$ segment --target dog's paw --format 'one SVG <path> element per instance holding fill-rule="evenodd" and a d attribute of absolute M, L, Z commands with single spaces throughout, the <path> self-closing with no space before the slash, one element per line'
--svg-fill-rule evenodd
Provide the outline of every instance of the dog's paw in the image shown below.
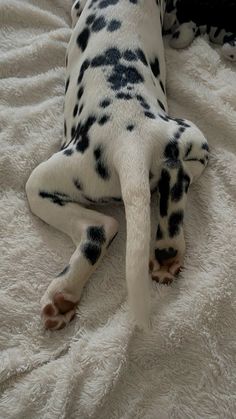
<path fill-rule="evenodd" d="M 169 285 L 175 280 L 177 276 L 180 272 L 182 268 L 182 266 L 178 258 L 171 258 L 167 260 L 166 260 L 164 264 L 161 264 L 155 259 L 150 260 L 149 265 L 149 269 L 152 279 L 156 281 L 157 282 L 167 285 Z"/>
<path fill-rule="evenodd" d="M 62 292 L 57 292 L 52 298 L 45 296 L 41 299 L 42 309 L 41 314 L 44 325 L 46 329 L 54 330 L 58 330 L 64 328 L 75 316 L 76 307 L 78 303 L 72 295 Z"/>

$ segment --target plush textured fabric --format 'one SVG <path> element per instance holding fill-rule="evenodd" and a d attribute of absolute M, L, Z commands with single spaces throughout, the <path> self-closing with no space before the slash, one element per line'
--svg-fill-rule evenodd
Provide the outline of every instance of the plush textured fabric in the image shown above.
<path fill-rule="evenodd" d="M 234 418 L 236 413 L 235 354 L 235 327 L 236 211 L 235 207 L 236 191 L 236 77 L 234 64 L 223 62 L 219 53 L 202 38 L 196 40 L 189 49 L 180 52 L 167 48 L 167 84 L 170 112 L 173 116 L 185 117 L 195 122 L 207 137 L 211 150 L 211 160 L 203 176 L 190 188 L 185 225 L 187 248 L 184 271 L 171 288 L 152 283 L 152 330 L 144 334 L 131 328 L 126 301 L 126 286 L 124 277 L 125 223 L 123 207 L 104 207 L 103 212 L 116 216 L 120 223 L 120 230 L 108 253 L 86 287 L 75 319 L 67 328 L 57 332 L 45 331 L 41 325 L 39 301 L 51 278 L 63 269 L 73 249 L 69 239 L 30 214 L 24 190 L 25 183 L 34 167 L 47 158 L 59 147 L 63 129 L 64 63 L 65 51 L 70 35 L 70 2 L 63 0 L 0 0 L 1 53 L 0 58 L 0 113 L 1 127 L 0 180 L 1 184 L 0 219 L 1 253 L 0 340 L 0 418 L 39 418 L 150 419 L 180 418 Z M 153 202 L 151 219 L 155 222 L 155 202 Z"/>

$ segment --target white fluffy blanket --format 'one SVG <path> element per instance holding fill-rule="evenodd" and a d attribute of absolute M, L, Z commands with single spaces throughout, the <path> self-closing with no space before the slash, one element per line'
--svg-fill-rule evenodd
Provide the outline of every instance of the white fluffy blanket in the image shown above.
<path fill-rule="evenodd" d="M 125 221 L 123 208 L 107 207 L 104 211 L 117 217 L 120 223 L 120 232 L 99 268 L 94 274 L 86 288 L 75 319 L 66 329 L 56 332 L 44 331 L 40 321 L 40 298 L 54 275 L 63 269 L 73 249 L 72 244 L 68 238 L 45 224 L 30 213 L 24 190 L 25 184 L 33 168 L 59 148 L 63 129 L 64 60 L 66 47 L 70 37 L 70 0 L 0 0 L 0 126 L 1 145 L 0 158 L 1 199 L 0 204 L 1 265 L 0 324 L 0 419 L 87 419 L 139 419 L 236 418 L 235 346 L 236 308 L 235 300 L 236 244 L 236 78 L 235 67 L 221 58 L 220 49 L 214 49 L 203 38 L 197 39 L 189 49 L 182 52 L 166 49 L 168 75 L 167 86 L 171 114 L 193 120 L 202 130 L 208 138 L 211 150 L 211 159 L 208 167 L 202 176 L 190 189 L 185 224 L 187 247 L 184 271 L 171 287 L 152 284 L 152 330 L 145 334 L 131 329 L 127 310 L 124 271 Z M 153 230 L 155 230 L 155 208 L 153 203 L 152 212 Z"/>

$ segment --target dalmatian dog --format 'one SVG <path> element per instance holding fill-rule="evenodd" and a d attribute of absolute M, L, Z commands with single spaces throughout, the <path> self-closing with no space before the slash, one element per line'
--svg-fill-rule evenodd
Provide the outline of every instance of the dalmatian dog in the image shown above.
<path fill-rule="evenodd" d="M 171 33 L 170 46 L 177 49 L 188 47 L 194 39 L 196 37 L 203 34 L 208 34 L 210 41 L 217 44 L 222 45 L 222 52 L 225 58 L 231 61 L 236 61 L 236 28 L 235 24 L 236 8 L 236 2 L 231 0 L 219 0 L 215 1 L 209 0 L 167 0 L 166 9 L 164 20 L 164 33 Z"/>
<path fill-rule="evenodd" d="M 72 8 L 73 29 L 66 56 L 65 131 L 61 149 L 50 158 L 34 169 L 26 184 L 26 191 L 31 211 L 50 225 L 67 234 L 74 242 L 75 250 L 64 270 L 52 280 L 41 301 L 43 322 L 46 328 L 55 330 L 64 327 L 72 320 L 84 286 L 111 244 L 118 231 L 118 224 L 116 220 L 93 209 L 93 205 L 124 201 L 127 226 L 126 275 L 130 311 L 138 326 L 146 326 L 149 318 L 150 283 L 149 270 L 153 279 L 163 283 L 170 283 L 182 266 L 185 249 L 183 223 L 188 189 L 191 183 L 200 176 L 208 161 L 208 146 L 205 137 L 193 123 L 187 120 L 171 117 L 168 112 L 165 88 L 166 73 L 162 35 L 162 25 L 165 5 L 164 1 L 148 0 L 81 0 L 75 2 Z M 150 195 L 152 191 L 158 200 L 156 240 L 150 263 Z"/>

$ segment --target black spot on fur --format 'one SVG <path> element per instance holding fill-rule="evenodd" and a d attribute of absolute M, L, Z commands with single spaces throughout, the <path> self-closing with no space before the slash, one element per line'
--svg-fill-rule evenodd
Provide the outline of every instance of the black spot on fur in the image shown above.
<path fill-rule="evenodd" d="M 78 110 L 78 104 L 76 104 L 73 111 L 73 116 L 74 118 L 77 114 Z"/>
<path fill-rule="evenodd" d="M 165 108 L 162 102 L 158 99 L 157 100 L 157 101 L 162 110 L 165 111 Z"/>
<path fill-rule="evenodd" d="M 89 60 L 85 60 L 82 65 L 80 69 L 80 73 L 78 78 L 78 82 L 79 84 L 82 80 L 84 76 L 85 71 L 89 68 L 90 64 L 90 61 Z"/>
<path fill-rule="evenodd" d="M 184 131 L 185 131 L 185 127 L 180 127 L 178 131 L 174 134 L 174 140 L 178 140 L 181 136 Z"/>
<path fill-rule="evenodd" d="M 109 99 L 104 99 L 104 100 L 100 102 L 99 106 L 103 108 L 109 107 L 108 106 L 111 104 L 111 100 Z"/>
<path fill-rule="evenodd" d="M 101 156 L 101 147 L 99 146 L 95 148 L 94 151 L 94 156 L 96 160 L 99 160 Z"/>
<path fill-rule="evenodd" d="M 71 138 L 73 138 L 75 134 L 76 130 L 75 126 L 72 126 L 71 131 Z"/>
<path fill-rule="evenodd" d="M 96 242 L 100 244 L 101 245 L 105 243 L 106 239 L 105 231 L 103 226 L 90 226 L 87 230 L 87 237 L 89 241 Z"/>
<path fill-rule="evenodd" d="M 134 124 L 130 124 L 126 126 L 126 129 L 129 131 L 133 131 L 134 127 Z"/>
<path fill-rule="evenodd" d="M 151 119 L 155 119 L 155 116 L 152 112 L 146 111 L 144 113 L 145 116 Z"/>
<path fill-rule="evenodd" d="M 113 21 L 112 19 L 107 28 L 107 29 L 109 32 L 113 32 L 117 30 L 121 27 L 121 22 L 118 20 L 117 19 L 113 19 Z"/>
<path fill-rule="evenodd" d="M 95 4 L 97 0 L 91 0 L 91 2 L 88 8 L 89 9 L 90 9 L 94 6 L 94 2 Z"/>
<path fill-rule="evenodd" d="M 110 174 L 108 169 L 105 165 L 103 161 L 103 150 L 101 146 L 97 146 L 94 150 L 94 155 L 96 162 L 95 169 L 96 171 L 103 180 L 107 180 L 110 178 Z"/>
<path fill-rule="evenodd" d="M 109 65 L 116 65 L 120 59 L 121 58 L 121 54 L 118 48 L 110 48 L 105 51 L 106 60 L 106 64 Z"/>
<path fill-rule="evenodd" d="M 163 119 L 166 123 L 167 121 L 168 123 L 169 119 L 166 115 L 158 114 L 159 118 Z"/>
<path fill-rule="evenodd" d="M 101 66 L 106 65 L 106 59 L 105 55 L 98 55 L 94 57 L 91 62 L 91 66 L 93 67 L 97 67 Z"/>
<path fill-rule="evenodd" d="M 81 128 L 81 133 L 86 132 L 88 132 L 92 126 L 93 126 L 96 121 L 96 117 L 92 115 L 88 117 L 85 123 Z"/>
<path fill-rule="evenodd" d="M 184 187 L 183 182 L 183 177 L 184 173 L 182 168 L 180 168 L 177 175 L 177 180 L 174 186 L 172 187 L 171 192 L 171 197 L 172 201 L 177 202 L 182 198 L 183 194 Z"/>
<path fill-rule="evenodd" d="M 89 139 L 87 135 L 85 135 L 82 137 L 81 138 L 76 145 L 76 150 L 80 152 L 80 153 L 84 153 L 87 149 L 89 145 Z"/>
<path fill-rule="evenodd" d="M 44 191 L 40 191 L 39 194 L 40 197 L 44 199 L 48 199 L 52 202 L 60 206 L 63 206 L 67 204 L 65 203 L 71 202 L 69 196 L 63 193 L 56 192 L 50 193 Z"/>
<path fill-rule="evenodd" d="M 79 114 L 80 115 L 83 109 L 84 105 L 82 104 L 79 109 L 78 115 Z"/>
<path fill-rule="evenodd" d="M 138 0 L 128 0 L 133 4 L 137 4 Z"/>
<path fill-rule="evenodd" d="M 115 90 L 119 90 L 122 88 L 126 87 L 128 83 L 135 84 L 136 84 L 140 83 L 144 81 L 143 77 L 134 66 L 125 66 L 121 64 L 118 64 L 113 67 L 113 70 L 111 74 L 108 79 L 108 81 L 110 84 L 112 89 Z"/>
<path fill-rule="evenodd" d="M 192 143 L 189 143 L 185 152 L 185 157 L 187 157 L 190 153 L 192 150 Z"/>
<path fill-rule="evenodd" d="M 82 186 L 78 179 L 74 179 L 73 181 L 74 185 L 77 189 L 81 191 L 82 190 Z"/>
<path fill-rule="evenodd" d="M 171 247 L 167 248 L 169 249 L 155 249 L 155 254 L 156 260 L 160 263 L 176 256 L 177 254 L 177 250 Z"/>
<path fill-rule="evenodd" d="M 99 5 L 100 9 L 106 8 L 113 5 L 117 4 L 119 0 L 102 0 Z"/>
<path fill-rule="evenodd" d="M 167 215 L 168 207 L 168 203 L 170 191 L 170 176 L 167 170 L 163 169 L 161 173 L 161 175 L 160 179 L 158 183 L 158 187 L 160 195 L 160 203 L 159 201 L 160 209 L 160 215 L 163 217 Z"/>
<path fill-rule="evenodd" d="M 65 149 L 63 152 L 64 155 L 69 156 L 70 156 L 74 153 L 73 149 Z"/>
<path fill-rule="evenodd" d="M 187 193 L 190 183 L 190 176 L 189 178 L 188 174 L 185 173 L 184 176 L 184 183 L 185 193 Z"/>
<path fill-rule="evenodd" d="M 160 225 L 158 224 L 156 235 L 156 238 L 157 240 L 161 240 L 163 237 L 163 235 Z"/>
<path fill-rule="evenodd" d="M 144 109 L 149 110 L 150 108 L 150 107 L 146 101 L 143 96 L 139 95 L 136 95 L 137 100 L 139 101 L 141 105 Z"/>
<path fill-rule="evenodd" d="M 93 32 L 98 32 L 103 29 L 106 25 L 106 21 L 104 17 L 102 16 L 101 16 L 94 20 L 94 21 L 91 28 Z"/>
<path fill-rule="evenodd" d="M 101 246 L 95 242 L 88 242 L 83 245 L 81 250 L 86 259 L 88 260 L 91 265 L 94 265 L 98 260 L 101 254 Z"/>
<path fill-rule="evenodd" d="M 110 176 L 109 172 L 107 168 L 102 161 L 98 161 L 96 165 L 96 171 L 103 180 L 109 180 Z"/>
<path fill-rule="evenodd" d="M 160 80 L 159 79 L 160 86 L 164 94 L 165 94 L 165 89 L 162 81 Z"/>
<path fill-rule="evenodd" d="M 158 77 L 160 73 L 160 70 L 159 61 L 157 57 L 154 62 L 150 63 L 151 69 L 153 73 L 156 78 Z"/>
<path fill-rule="evenodd" d="M 177 179 L 175 185 L 172 187 L 171 192 L 171 197 L 172 201 L 177 202 L 182 198 L 184 192 L 187 192 L 190 182 L 190 178 L 189 177 L 184 171 L 182 167 L 178 169 Z"/>
<path fill-rule="evenodd" d="M 67 125 L 65 120 L 64 122 L 64 135 L 66 138 L 67 134 Z"/>
<path fill-rule="evenodd" d="M 129 94 L 121 92 L 120 92 L 115 96 L 117 97 L 115 98 L 128 100 L 132 99 L 132 96 Z"/>
<path fill-rule="evenodd" d="M 82 85 L 79 89 L 77 96 L 78 100 L 80 100 L 84 92 L 84 89 Z"/>
<path fill-rule="evenodd" d="M 75 143 L 79 137 L 80 133 L 81 126 L 81 122 L 79 122 L 77 126 L 75 135 L 74 142 Z"/>
<path fill-rule="evenodd" d="M 137 61 L 137 59 L 138 59 L 136 54 L 132 50 L 128 49 L 124 51 L 123 56 L 125 60 L 130 61 Z"/>
<path fill-rule="evenodd" d="M 140 48 L 136 50 L 137 55 L 138 57 L 145 66 L 148 66 L 148 63 L 146 58 L 142 50 Z"/>
<path fill-rule="evenodd" d="M 88 28 L 86 27 L 78 36 L 77 40 L 78 46 L 82 49 L 80 50 L 84 51 L 87 45 L 90 34 L 90 32 Z"/>
<path fill-rule="evenodd" d="M 209 147 L 207 143 L 203 143 L 202 145 L 202 149 L 209 151 Z"/>
<path fill-rule="evenodd" d="M 92 24 L 95 18 L 95 14 L 92 14 L 88 16 L 86 20 L 86 24 L 90 24 L 88 25 Z"/>
<path fill-rule="evenodd" d="M 169 232 L 169 236 L 172 238 L 177 235 L 179 234 L 180 228 L 183 222 L 183 211 L 179 210 L 171 214 L 170 218 L 169 216 L 168 226 Z"/>
<path fill-rule="evenodd" d="M 179 152 L 178 145 L 176 141 L 170 141 L 167 145 L 164 151 L 164 155 L 168 162 L 171 163 L 172 161 L 172 163 L 177 161 L 179 157 Z"/>
<path fill-rule="evenodd" d="M 95 67 L 107 65 L 117 65 L 121 57 L 121 55 L 120 51 L 116 48 L 108 48 L 103 55 L 98 55 L 94 57 L 91 63 L 92 67 Z"/>
<path fill-rule="evenodd" d="M 169 119 L 178 122 L 176 123 L 182 127 L 187 128 L 191 126 L 187 123 L 186 122 L 186 121 L 180 118 L 175 118 L 169 117 Z"/>
<path fill-rule="evenodd" d="M 68 78 L 66 82 L 65 89 L 65 94 L 67 92 L 70 80 L 70 78 Z"/>
<path fill-rule="evenodd" d="M 64 276 L 69 270 L 70 266 L 69 265 L 65 267 L 62 272 L 61 272 L 56 276 L 59 277 Z"/>
<path fill-rule="evenodd" d="M 100 124 L 98 125 L 103 125 L 109 121 L 110 117 L 109 115 L 103 115 L 98 122 Z"/>
<path fill-rule="evenodd" d="M 88 132 L 92 126 L 96 121 L 96 117 L 92 115 L 90 115 L 87 119 L 84 124 L 80 125 L 81 124 L 78 125 L 76 133 L 76 139 L 77 143 L 76 146 L 76 150 L 82 153 L 87 149 L 89 145 L 89 141 Z"/>

